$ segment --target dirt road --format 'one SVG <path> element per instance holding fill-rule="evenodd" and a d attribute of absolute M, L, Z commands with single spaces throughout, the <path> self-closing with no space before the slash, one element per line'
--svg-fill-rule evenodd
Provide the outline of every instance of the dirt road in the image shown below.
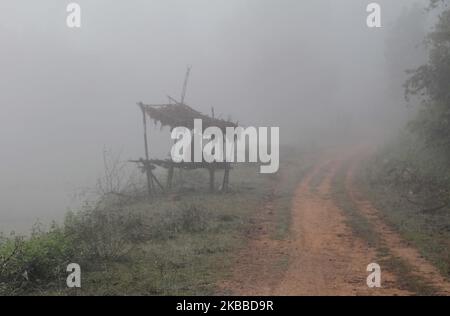
<path fill-rule="evenodd" d="M 360 215 L 369 221 L 382 245 L 396 258 L 407 264 L 412 274 L 418 276 L 425 282 L 436 289 L 436 294 L 446 295 L 450 293 L 449 283 L 441 276 L 436 268 L 420 256 L 419 252 L 406 242 L 384 222 L 377 209 L 363 197 L 354 183 L 353 176 L 356 164 L 355 159 L 347 157 L 319 161 L 297 187 L 292 203 L 291 235 L 285 240 L 275 240 L 269 235 L 270 225 L 274 225 L 273 210 L 269 201 L 261 217 L 260 227 L 250 241 L 249 245 L 239 255 L 231 278 L 221 285 L 225 293 L 240 295 L 412 295 L 419 294 L 404 286 L 399 278 L 405 277 L 389 267 L 382 266 L 382 288 L 369 288 L 366 283 L 366 279 L 369 274 L 366 270 L 370 263 L 384 262 L 378 250 L 362 238 L 355 235 L 346 218 L 347 214 L 340 208 L 333 197 L 333 180 L 338 172 L 344 170 L 346 180 L 343 188 Z M 350 168 L 342 169 L 348 161 L 352 161 Z M 280 258 L 284 258 L 284 264 L 280 262 Z"/>

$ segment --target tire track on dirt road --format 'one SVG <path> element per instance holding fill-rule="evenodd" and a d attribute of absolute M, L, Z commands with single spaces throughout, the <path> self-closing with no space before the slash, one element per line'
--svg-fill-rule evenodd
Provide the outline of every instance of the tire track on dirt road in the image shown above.
<path fill-rule="evenodd" d="M 347 226 L 345 216 L 332 199 L 332 180 L 346 158 L 340 158 L 319 163 L 312 173 L 298 186 L 292 203 L 292 232 L 290 246 L 290 264 L 280 283 L 276 287 L 272 294 L 277 295 L 406 295 L 411 293 L 402 290 L 397 287 L 394 275 L 388 271 L 383 271 L 384 288 L 374 289 L 368 288 L 366 281 L 368 274 L 366 270 L 368 264 L 375 261 L 376 251 L 368 246 L 364 241 L 354 236 L 351 229 Z M 316 190 L 311 190 L 310 183 L 319 170 L 324 170 L 324 165 L 326 170 L 321 183 Z"/>
<path fill-rule="evenodd" d="M 337 171 L 341 168 L 345 158 L 319 161 L 303 179 L 296 189 L 292 202 L 291 213 L 291 231 L 288 240 L 275 240 L 270 237 L 270 227 L 274 222 L 271 218 L 276 211 L 269 200 L 261 213 L 258 233 L 253 235 L 247 246 L 239 255 L 229 280 L 225 280 L 219 285 L 220 293 L 239 295 L 407 295 L 411 293 L 398 288 L 395 276 L 388 271 L 383 271 L 383 288 L 375 289 L 368 288 L 366 281 L 368 274 L 366 270 L 368 264 L 376 261 L 376 250 L 371 248 L 367 243 L 354 235 L 351 229 L 346 223 L 346 219 L 342 211 L 332 199 L 332 181 Z M 278 261 L 280 257 L 285 257 L 289 260 L 287 265 L 282 271 Z"/>
<path fill-rule="evenodd" d="M 372 224 L 374 230 L 381 239 L 382 243 L 388 248 L 390 253 L 404 262 L 414 276 L 419 278 L 429 285 L 436 289 L 436 294 L 441 295 L 450 295 L 450 283 L 440 273 L 437 268 L 433 265 L 420 254 L 418 250 L 401 237 L 394 229 L 387 224 L 383 218 L 382 213 L 368 200 L 362 194 L 355 183 L 355 171 L 361 160 L 360 156 L 350 167 L 346 177 L 346 189 L 350 198 L 362 215 L 366 217 L 368 221 Z"/>

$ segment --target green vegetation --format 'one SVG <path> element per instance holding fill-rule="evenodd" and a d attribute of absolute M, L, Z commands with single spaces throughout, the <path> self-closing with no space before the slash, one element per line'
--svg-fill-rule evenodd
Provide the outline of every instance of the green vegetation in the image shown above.
<path fill-rule="evenodd" d="M 34 229 L 32 234 L 29 238 L 19 237 L 13 235 L 7 238 L 2 235 L 0 239 L 0 295 L 10 295 L 23 294 L 29 292 L 40 292 L 48 288 L 55 287 L 59 287 L 64 277 L 65 269 L 74 253 L 74 248 L 72 242 L 66 236 L 63 231 L 54 225 L 49 232 L 43 232 L 38 229 Z"/>
<path fill-rule="evenodd" d="M 414 70 L 408 72 L 410 77 L 405 84 L 406 97 L 421 101 L 421 105 L 416 117 L 396 140 L 384 146 L 363 168 L 360 177 L 361 187 L 365 187 L 368 196 L 383 214 L 388 222 L 407 240 L 417 247 L 423 256 L 435 264 L 445 276 L 450 277 L 450 136 L 450 91 L 448 85 L 450 81 L 450 9 L 444 6 L 442 0 L 432 0 L 430 10 L 441 10 L 437 23 L 432 32 L 427 36 L 428 62 Z"/>
<path fill-rule="evenodd" d="M 154 197 L 150 201 L 137 190 L 135 196 L 131 196 L 132 190 L 125 193 L 103 194 L 92 203 L 87 203 L 81 211 L 68 214 L 63 225 L 53 225 L 50 230 L 44 231 L 37 226 L 29 237 L 8 236 L 0 238 L 0 295 L 192 295 L 213 294 L 218 280 L 228 277 L 234 256 L 245 243 L 253 221 L 266 202 L 271 202 L 277 219 L 276 231 L 273 238 L 284 238 L 289 231 L 290 219 L 290 205 L 293 190 L 308 166 L 300 160 L 296 162 L 287 161 L 283 164 L 281 175 L 265 175 L 258 172 L 258 165 L 240 165 L 233 171 L 230 192 L 212 194 L 207 191 L 207 174 L 199 172 L 185 172 L 172 192 Z M 70 289 L 66 287 L 66 266 L 72 262 L 81 265 L 82 289 Z"/>
<path fill-rule="evenodd" d="M 426 151 L 413 155 L 409 154 L 411 150 L 418 150 L 411 142 L 408 148 L 408 141 L 404 139 L 397 144 L 393 144 L 381 151 L 364 165 L 360 174 L 360 187 L 365 189 L 366 195 L 383 214 L 386 221 L 401 234 L 403 238 L 410 242 L 420 251 L 423 256 L 435 264 L 444 276 L 450 277 L 450 216 L 449 207 L 443 207 L 436 193 L 440 191 L 439 187 L 445 183 L 445 177 L 439 173 L 440 166 L 445 166 L 436 155 Z M 415 176 L 412 176 L 409 170 L 414 170 Z"/>

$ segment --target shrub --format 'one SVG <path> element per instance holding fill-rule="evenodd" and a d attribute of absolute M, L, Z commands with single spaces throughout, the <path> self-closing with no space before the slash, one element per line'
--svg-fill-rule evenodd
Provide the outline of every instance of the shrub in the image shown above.
<path fill-rule="evenodd" d="M 8 238 L 2 237 L 0 244 L 0 294 L 6 295 L 23 294 L 32 291 L 36 291 L 43 290 L 50 287 L 58 287 L 65 284 L 61 281 L 65 280 L 65 270 L 73 255 L 73 245 L 60 228 L 53 226 L 48 232 L 34 231 L 30 238 L 12 236 Z"/>
<path fill-rule="evenodd" d="M 133 243 L 139 241 L 143 238 L 142 225 L 142 221 L 139 216 L 125 211 L 102 209 L 95 209 L 93 210 L 81 212 L 75 215 L 70 213 L 66 218 L 65 225 L 65 232 L 76 245 L 78 256 L 80 261 L 96 258 L 101 259 L 117 259 L 127 254 L 132 248 Z"/>

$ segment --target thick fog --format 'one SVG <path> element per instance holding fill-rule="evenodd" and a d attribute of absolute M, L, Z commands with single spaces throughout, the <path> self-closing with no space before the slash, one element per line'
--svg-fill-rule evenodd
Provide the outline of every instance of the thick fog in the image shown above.
<path fill-rule="evenodd" d="M 135 102 L 154 103 L 167 103 L 167 95 L 179 98 L 187 65 L 192 66 L 185 102 L 208 115 L 213 106 L 217 115 L 239 121 L 242 125 L 279 126 L 283 143 L 297 144 L 338 135 L 341 139 L 353 136 L 385 135 L 386 131 L 401 125 L 400 119 L 408 110 L 401 96 L 402 67 L 414 67 L 421 57 L 420 41 L 424 35 L 412 28 L 407 44 L 401 43 L 390 37 L 398 28 L 398 21 L 413 4 L 412 0 L 378 1 L 382 7 L 382 28 L 368 29 L 366 7 L 370 1 L 298 0 L 183 0 L 121 1 L 79 0 L 82 10 L 82 28 L 73 30 L 66 26 L 66 6 L 70 1 L 34 1 L 2 0 L 0 4 L 0 197 L 0 230 L 27 229 L 38 217 L 44 221 L 61 219 L 69 206 L 77 205 L 72 196 L 82 188 L 93 186 L 102 169 L 102 153 L 105 148 L 120 153 L 123 160 L 143 157 L 141 114 Z M 151 128 L 151 155 L 165 157 L 169 149 L 169 133 Z M 398 64 L 386 55 L 398 57 Z"/>

